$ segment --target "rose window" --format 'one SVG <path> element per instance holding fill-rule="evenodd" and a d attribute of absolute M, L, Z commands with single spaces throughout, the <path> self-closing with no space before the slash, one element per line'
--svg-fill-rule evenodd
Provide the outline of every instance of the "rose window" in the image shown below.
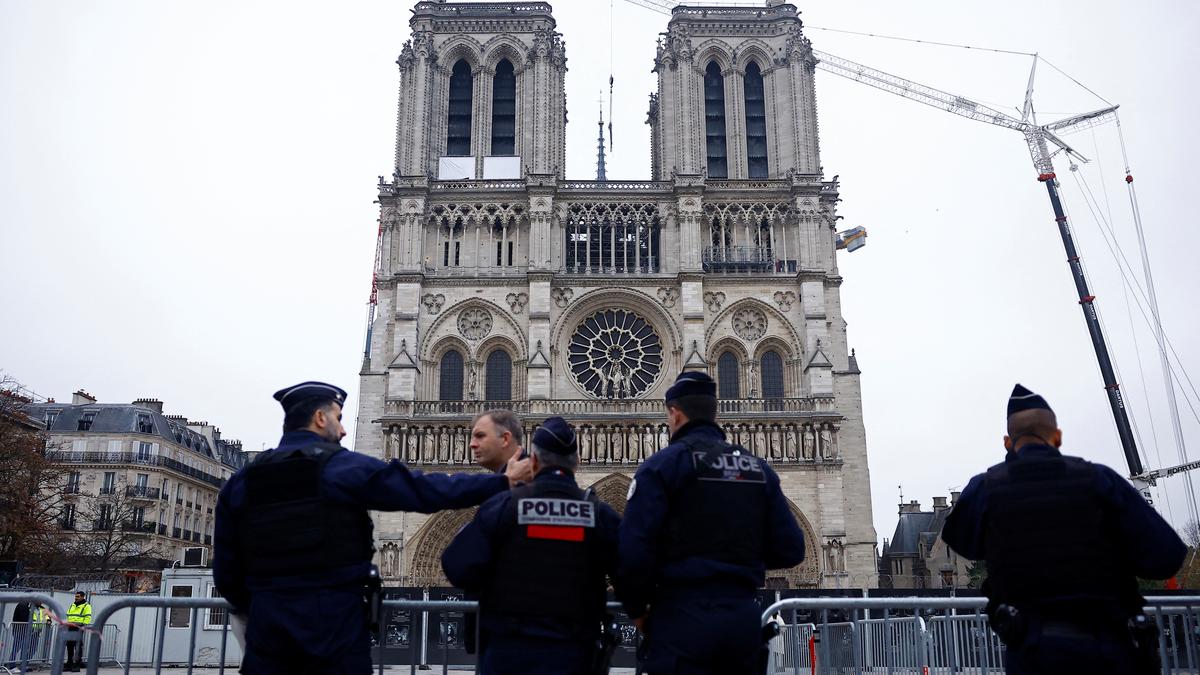
<path fill-rule="evenodd" d="M 663 365 L 662 347 L 659 337 L 644 319 L 627 310 L 603 310 L 582 321 L 572 336 L 567 355 L 568 363 L 577 382 L 590 393 L 601 398 L 630 398 L 644 393 L 658 377 Z"/>
<path fill-rule="evenodd" d="M 461 334 L 470 340 L 480 340 L 490 332 L 493 325 L 492 315 L 487 310 L 479 308 L 470 308 L 461 312 L 458 318 L 458 327 Z"/>
<path fill-rule="evenodd" d="M 747 308 L 737 311 L 734 315 L 732 321 L 734 331 L 739 336 L 748 341 L 756 340 L 765 334 L 767 326 L 767 318 L 762 312 L 754 308 Z"/>

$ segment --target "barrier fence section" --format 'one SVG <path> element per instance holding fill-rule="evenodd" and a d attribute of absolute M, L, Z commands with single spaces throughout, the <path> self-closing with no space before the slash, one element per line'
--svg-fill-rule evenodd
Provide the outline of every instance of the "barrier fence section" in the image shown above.
<path fill-rule="evenodd" d="M 769 673 L 773 675 L 820 673 L 888 674 L 1003 673 L 1005 649 L 988 625 L 984 598 L 868 598 L 789 598 L 766 607 L 761 621 L 782 624 L 780 635 L 771 641 Z M 0 618 L 14 603 L 41 603 L 51 611 L 51 621 L 31 643 L 32 625 L 24 622 L 0 624 L 0 647 L 5 666 L 17 660 L 23 672 L 32 664 L 47 664 L 51 675 L 61 675 L 67 634 L 83 634 L 87 651 L 87 673 L 97 675 L 100 667 L 115 665 L 128 675 L 131 665 L 150 665 L 160 674 L 164 665 L 185 667 L 190 675 L 195 667 L 216 667 L 220 673 L 236 668 L 242 657 L 239 643 L 230 641 L 229 606 L 224 599 L 151 596 L 115 596 L 97 611 L 88 630 L 77 632 L 65 630 L 63 606 L 48 594 L 0 592 Z M 372 654 L 381 675 L 385 664 L 407 664 L 410 675 L 433 666 L 446 673 L 452 664 L 472 665 L 475 659 L 464 651 L 468 615 L 478 613 L 478 602 L 463 599 L 384 599 L 372 643 Z M 1200 659 L 1200 596 L 1159 596 L 1147 598 L 1146 611 L 1159 629 L 1158 645 L 1163 675 L 1197 671 Z M 629 632 L 621 649 L 631 658 L 640 637 Z M 610 612 L 619 616 L 619 604 L 609 603 Z"/>
<path fill-rule="evenodd" d="M 1002 674 L 1005 666 L 1005 647 L 990 627 L 985 612 L 986 598 L 792 598 L 773 603 L 762 615 L 763 624 L 780 623 L 780 635 L 772 640 L 768 672 L 772 675 L 822 673 L 887 673 L 912 673 L 934 675 L 941 673 Z M 1158 627 L 1158 647 L 1162 674 L 1195 673 L 1200 662 L 1200 596 L 1152 596 L 1146 598 L 1145 610 Z"/>
<path fill-rule="evenodd" d="M 8 606 L 20 603 L 41 604 L 50 614 L 48 626 L 36 632 L 33 625 L 22 622 L 5 622 L 0 645 L 0 658 L 4 658 L 4 663 L 15 663 L 22 672 L 28 671 L 30 663 L 45 663 L 49 662 L 51 673 L 56 675 L 62 672 L 64 649 L 62 640 L 64 631 L 57 630 L 59 623 L 65 619 L 66 613 L 62 605 L 48 594 L 25 592 L 2 592 L 0 596 L 0 619 L 7 616 Z M 33 645 L 42 651 L 32 652 L 27 649 Z M 35 637 L 33 632 L 46 633 Z"/>

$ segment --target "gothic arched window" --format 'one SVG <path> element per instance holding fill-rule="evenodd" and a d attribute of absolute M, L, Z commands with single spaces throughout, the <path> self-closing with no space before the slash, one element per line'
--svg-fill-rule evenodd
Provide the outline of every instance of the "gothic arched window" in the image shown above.
<path fill-rule="evenodd" d="M 491 156 L 515 155 L 515 124 L 516 84 L 513 64 L 507 59 L 502 59 L 496 66 L 493 82 Z"/>
<path fill-rule="evenodd" d="M 764 84 L 759 66 L 753 61 L 747 65 L 744 77 L 744 89 L 748 170 L 748 178 L 768 178 L 768 171 L 765 104 Z"/>
<path fill-rule="evenodd" d="M 726 351 L 719 356 L 717 367 L 718 397 L 722 400 L 728 400 L 740 398 L 740 386 L 738 360 L 732 351 Z"/>
<path fill-rule="evenodd" d="M 783 361 L 778 352 L 771 350 L 764 353 L 761 357 L 761 365 L 760 369 L 763 395 L 763 399 L 780 399 L 784 397 L 784 384 Z"/>
<path fill-rule="evenodd" d="M 467 60 L 461 59 L 454 64 L 449 84 L 449 99 L 447 125 L 447 156 L 466 156 L 471 154 L 472 93 L 473 86 L 471 68 Z"/>
<path fill-rule="evenodd" d="M 705 124 L 707 167 L 709 178 L 724 178 L 728 177 L 726 150 L 726 134 L 724 84 L 720 68 L 714 60 L 707 66 L 704 78 Z"/>
<path fill-rule="evenodd" d="M 502 349 L 496 349 L 487 357 L 485 369 L 486 376 L 485 385 L 485 399 L 490 401 L 497 400 L 512 400 L 511 382 L 512 378 L 512 361 L 508 353 Z"/>
<path fill-rule="evenodd" d="M 439 375 L 439 401 L 463 401 L 463 357 L 461 353 L 455 350 L 449 350 L 443 354 L 440 362 Z"/>

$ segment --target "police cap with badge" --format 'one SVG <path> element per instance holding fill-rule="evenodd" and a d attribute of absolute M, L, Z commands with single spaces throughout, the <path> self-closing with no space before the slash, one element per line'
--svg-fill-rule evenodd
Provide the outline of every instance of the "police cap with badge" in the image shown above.
<path fill-rule="evenodd" d="M 301 404 L 313 400 L 331 401 L 343 406 L 347 396 L 347 392 L 339 387 L 326 383 L 314 381 L 307 381 L 279 390 L 273 394 L 273 398 L 280 403 L 286 415 Z"/>

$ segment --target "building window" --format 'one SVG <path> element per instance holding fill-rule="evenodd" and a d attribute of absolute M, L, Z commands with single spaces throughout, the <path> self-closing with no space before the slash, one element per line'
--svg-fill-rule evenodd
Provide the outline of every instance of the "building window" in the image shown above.
<path fill-rule="evenodd" d="M 496 349 L 488 357 L 486 361 L 486 369 L 485 396 L 486 400 L 510 400 L 512 396 L 511 382 L 512 370 L 511 357 L 502 349 Z"/>
<path fill-rule="evenodd" d="M 168 626 L 172 628 L 186 628 L 190 627 L 190 622 L 191 608 L 185 607 L 170 608 Z M 191 586 L 177 585 L 171 587 L 171 597 L 176 598 L 189 598 L 193 595 Z"/>
<path fill-rule="evenodd" d="M 758 63 L 752 62 L 747 65 L 744 77 L 744 87 L 747 152 L 749 178 L 768 178 L 768 171 L 765 105 L 764 83 Z"/>
<path fill-rule="evenodd" d="M 150 460 L 152 453 L 152 444 L 148 442 L 139 442 L 137 453 L 137 460 L 140 462 L 147 462 Z"/>
<path fill-rule="evenodd" d="M 651 204 L 623 204 L 619 205 L 576 203 L 569 205 L 565 227 L 565 269 L 570 273 L 612 274 L 617 273 L 646 273 L 659 271 L 660 245 L 660 223 L 656 207 Z"/>
<path fill-rule="evenodd" d="M 68 479 L 66 487 L 66 492 L 69 494 L 78 494 L 80 490 L 80 484 L 81 474 L 77 471 L 71 471 L 68 476 Z"/>
<path fill-rule="evenodd" d="M 204 628 L 211 630 L 220 630 L 227 624 L 227 610 L 224 608 L 209 608 L 206 612 Z M 214 585 L 208 585 L 208 598 L 222 598 L 221 594 Z"/>
<path fill-rule="evenodd" d="M 502 59 L 496 66 L 493 84 L 491 156 L 515 155 L 515 125 L 516 85 L 513 64 L 507 59 Z"/>
<path fill-rule="evenodd" d="M 96 416 L 96 412 L 85 412 L 79 420 L 77 430 L 80 431 L 89 431 L 91 428 Z"/>
<path fill-rule="evenodd" d="M 439 232 L 443 240 L 442 267 L 461 266 L 461 256 L 462 242 L 465 232 L 462 220 L 458 219 L 451 223 L 440 227 Z"/>
<path fill-rule="evenodd" d="M 103 478 L 103 482 L 100 494 L 105 495 L 114 494 L 116 486 L 116 472 L 105 472 Z"/>
<path fill-rule="evenodd" d="M 75 526 L 76 506 L 73 504 L 67 504 L 62 507 L 61 516 L 61 525 L 63 529 L 74 530 Z"/>
<path fill-rule="evenodd" d="M 149 475 L 147 474 L 140 473 L 136 475 L 135 484 L 136 487 L 140 488 L 144 491 L 148 487 L 148 483 Z"/>
<path fill-rule="evenodd" d="M 45 415 L 45 424 L 47 430 L 52 430 L 54 423 L 59 415 L 59 411 L 47 411 Z"/>
<path fill-rule="evenodd" d="M 463 357 L 457 350 L 449 350 L 441 357 L 439 379 L 439 400 L 446 401 L 461 401 L 463 397 Z"/>
<path fill-rule="evenodd" d="M 728 174 L 727 166 L 724 85 L 721 69 L 716 62 L 710 62 L 706 69 L 704 79 L 705 125 L 706 147 L 708 178 L 726 178 Z"/>
<path fill-rule="evenodd" d="M 151 417 L 149 414 L 137 414 L 137 431 L 140 433 L 154 433 L 154 429 Z"/>
<path fill-rule="evenodd" d="M 471 68 L 466 60 L 461 59 L 454 64 L 449 84 L 449 101 L 447 125 L 447 156 L 466 156 L 471 154 L 472 86 L 472 77 Z"/>
<path fill-rule="evenodd" d="M 109 530 L 113 529 L 112 521 L 113 517 L 113 505 L 109 504 L 103 504 L 99 506 L 98 517 L 94 525 L 94 530 Z"/>
<path fill-rule="evenodd" d="M 735 399 L 740 398 L 740 380 L 738 360 L 733 352 L 725 351 L 718 359 L 717 378 L 719 390 L 718 397 L 723 400 Z"/>
<path fill-rule="evenodd" d="M 763 395 L 763 399 L 780 399 L 784 397 L 784 380 L 782 359 L 778 352 L 772 350 L 764 353 L 761 358 L 761 366 L 760 371 L 761 375 Z"/>

